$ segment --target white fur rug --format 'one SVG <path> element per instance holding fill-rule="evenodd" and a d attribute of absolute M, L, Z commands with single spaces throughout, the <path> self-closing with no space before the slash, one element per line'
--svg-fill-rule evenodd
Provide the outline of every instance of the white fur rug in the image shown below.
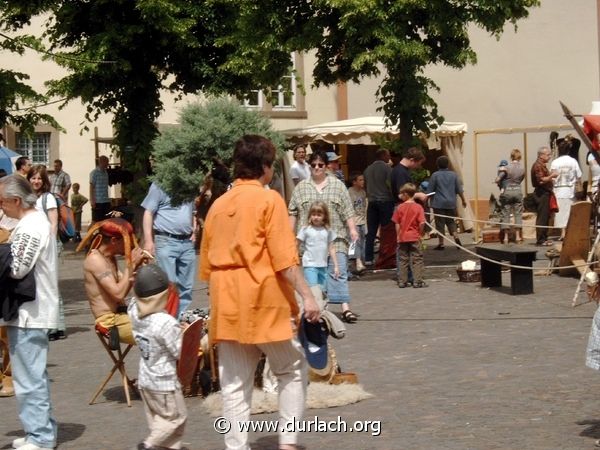
<path fill-rule="evenodd" d="M 308 387 L 307 396 L 307 409 L 317 409 L 341 406 L 354 403 L 373 397 L 373 395 L 365 391 L 361 384 L 346 384 L 334 385 L 326 383 L 311 382 Z M 256 414 L 273 412 L 278 410 L 278 395 L 275 393 L 267 393 L 254 388 L 251 413 Z M 217 417 L 222 415 L 222 406 L 221 393 L 217 392 L 210 395 L 204 400 L 203 405 L 212 417 Z"/>

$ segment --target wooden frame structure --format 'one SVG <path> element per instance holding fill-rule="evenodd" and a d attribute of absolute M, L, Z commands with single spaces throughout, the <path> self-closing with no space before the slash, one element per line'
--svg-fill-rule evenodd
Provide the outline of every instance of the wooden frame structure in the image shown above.
<path fill-rule="evenodd" d="M 479 135 L 492 134 L 523 134 L 523 164 L 525 168 L 525 195 L 527 194 L 528 166 L 528 146 L 527 135 L 530 133 L 541 133 L 555 131 L 563 131 L 575 129 L 570 125 L 561 124 L 563 125 L 544 125 L 528 127 L 501 128 L 473 130 L 473 150 L 474 172 L 475 182 L 474 191 L 475 203 L 474 201 L 476 219 L 479 219 L 479 192 L 478 151 L 478 139 Z M 478 236 L 480 229 L 479 222 L 475 222 L 475 235 Z"/>

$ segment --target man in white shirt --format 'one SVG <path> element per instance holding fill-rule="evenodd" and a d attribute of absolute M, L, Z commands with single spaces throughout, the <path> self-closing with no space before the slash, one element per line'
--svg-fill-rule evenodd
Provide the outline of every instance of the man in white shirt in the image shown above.
<path fill-rule="evenodd" d="M 297 145 L 294 150 L 294 156 L 295 162 L 291 166 L 290 170 L 290 174 L 295 186 L 301 181 L 310 178 L 311 174 L 309 165 L 306 161 L 306 149 L 304 145 Z"/>
<path fill-rule="evenodd" d="M 554 225 L 561 229 L 561 239 L 564 238 L 565 232 L 569 217 L 572 204 L 575 198 L 575 186 L 576 182 L 581 180 L 582 174 L 581 170 L 577 161 L 569 155 L 570 143 L 568 140 L 563 140 L 558 145 L 558 151 L 559 157 L 552 161 L 550 168 L 552 172 L 558 173 L 558 175 L 554 180 L 554 186 L 553 191 L 558 203 L 559 211 L 555 216 Z"/>
<path fill-rule="evenodd" d="M 52 415 L 52 406 L 50 396 L 50 384 L 47 371 L 48 339 L 47 331 L 58 327 L 58 278 L 56 272 L 56 238 L 51 235 L 49 222 L 44 213 L 36 210 L 35 205 L 37 198 L 28 181 L 17 174 L 0 179 L 0 206 L 6 215 L 19 220 L 10 239 L 13 258 L 11 264 L 11 278 L 22 279 L 33 270 L 35 281 L 35 301 L 29 301 L 19 305 L 17 317 L 7 322 L 0 320 L 0 325 L 6 325 L 9 342 L 11 366 L 18 411 L 26 436 L 14 440 L 11 447 L 26 450 L 51 450 L 55 448 L 57 439 L 57 425 Z"/>

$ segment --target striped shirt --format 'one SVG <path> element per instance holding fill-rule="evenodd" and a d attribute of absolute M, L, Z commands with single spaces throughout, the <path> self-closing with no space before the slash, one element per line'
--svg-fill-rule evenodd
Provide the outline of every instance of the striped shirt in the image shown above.
<path fill-rule="evenodd" d="M 312 204 L 316 201 L 323 201 L 328 207 L 331 224 L 331 228 L 335 233 L 334 247 L 337 252 L 347 253 L 348 249 L 349 235 L 346 221 L 355 215 L 352 202 L 346 186 L 333 175 L 327 173 L 327 183 L 321 192 L 317 188 L 312 178 L 301 181 L 294 189 L 288 208 L 289 215 L 296 216 L 296 233 L 303 227 L 308 225 L 308 215 Z"/>

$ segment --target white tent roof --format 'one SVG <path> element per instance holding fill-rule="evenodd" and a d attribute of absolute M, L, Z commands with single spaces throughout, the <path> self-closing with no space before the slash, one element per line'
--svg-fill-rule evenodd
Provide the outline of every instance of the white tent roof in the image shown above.
<path fill-rule="evenodd" d="M 399 131 L 393 127 L 386 127 L 385 118 L 380 116 L 368 116 L 359 118 L 319 124 L 303 128 L 290 129 L 281 131 L 291 140 L 297 142 L 305 142 L 319 140 L 334 144 L 347 144 L 354 145 L 358 144 L 369 145 L 374 144 L 370 137 L 376 135 L 389 136 L 398 135 Z M 432 132 L 432 137 L 437 137 L 461 135 L 467 132 L 467 124 L 460 122 L 445 122 Z"/>

